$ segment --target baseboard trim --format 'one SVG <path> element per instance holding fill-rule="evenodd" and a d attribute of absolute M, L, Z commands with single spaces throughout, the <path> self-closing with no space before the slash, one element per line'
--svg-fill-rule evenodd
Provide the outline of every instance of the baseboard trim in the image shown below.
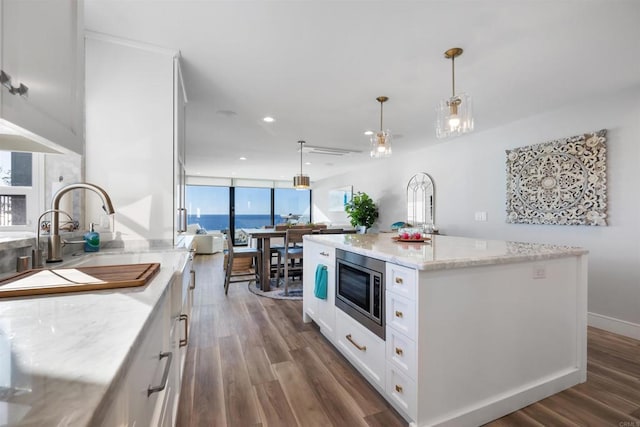
<path fill-rule="evenodd" d="M 640 324 L 638 324 L 594 313 L 588 312 L 588 325 L 600 329 L 628 337 L 633 339 L 640 340 Z"/>
<path fill-rule="evenodd" d="M 482 402 L 483 407 L 467 408 L 456 414 L 448 414 L 444 419 L 429 420 L 426 425 L 439 427 L 461 425 L 481 425 L 515 411 L 578 384 L 586 381 L 586 370 L 571 368 L 541 379 L 535 383 L 524 386 L 500 396 L 496 396 L 495 400 Z"/>

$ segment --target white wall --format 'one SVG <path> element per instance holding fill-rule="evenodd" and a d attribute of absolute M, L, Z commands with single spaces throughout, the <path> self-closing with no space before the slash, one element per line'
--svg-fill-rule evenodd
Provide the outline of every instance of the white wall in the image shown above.
<path fill-rule="evenodd" d="M 406 219 L 406 185 L 410 177 L 417 172 L 426 172 L 434 178 L 436 192 L 436 224 L 444 234 L 492 239 L 564 244 L 584 247 L 589 250 L 589 301 L 590 323 L 640 339 L 640 88 L 626 92 L 592 99 L 555 111 L 522 120 L 500 127 L 441 142 L 412 153 L 402 153 L 402 140 L 396 140 L 394 156 L 383 160 L 371 160 L 369 165 L 347 174 L 314 183 L 314 221 L 348 222 L 345 213 L 327 212 L 328 190 L 346 185 L 354 185 L 354 191 L 366 191 L 380 206 L 379 228 L 386 229 L 394 222 Z M 608 223 L 607 227 L 506 224 L 506 161 L 505 150 L 574 135 L 607 128 Z M 474 222 L 475 211 L 488 212 L 488 222 Z M 433 132 L 432 124 L 425 124 L 425 132 Z M 476 115 L 477 124 L 481 124 L 482 116 Z M 476 105 L 477 113 L 482 111 L 481 105 Z"/>

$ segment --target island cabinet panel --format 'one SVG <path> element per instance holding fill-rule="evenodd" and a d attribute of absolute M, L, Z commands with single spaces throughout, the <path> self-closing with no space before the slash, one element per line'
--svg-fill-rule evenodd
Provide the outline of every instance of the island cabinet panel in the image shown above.
<path fill-rule="evenodd" d="M 320 328 L 322 333 L 329 339 L 333 341 L 335 336 L 335 326 L 336 322 L 335 317 L 335 249 L 311 242 L 304 242 L 304 251 L 303 294 L 308 297 L 303 299 L 303 310 L 305 321 L 312 319 L 317 323 Z M 327 299 L 317 298 L 314 292 L 315 285 L 316 269 L 323 266 L 327 268 Z"/>

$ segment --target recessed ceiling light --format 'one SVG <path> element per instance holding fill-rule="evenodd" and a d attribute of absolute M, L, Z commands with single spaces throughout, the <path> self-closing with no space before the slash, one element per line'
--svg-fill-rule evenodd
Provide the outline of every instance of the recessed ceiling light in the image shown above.
<path fill-rule="evenodd" d="M 364 136 L 365 135 L 369 136 L 374 134 L 374 132 L 370 130 L 368 130 L 364 132 Z"/>
<path fill-rule="evenodd" d="M 305 165 L 310 165 L 313 163 L 309 162 L 305 162 Z"/>
<path fill-rule="evenodd" d="M 247 158 L 243 156 L 238 159 L 243 161 L 248 159 Z"/>
<path fill-rule="evenodd" d="M 263 121 L 269 123 L 271 123 L 275 121 L 275 119 L 273 117 L 267 116 L 263 118 Z"/>

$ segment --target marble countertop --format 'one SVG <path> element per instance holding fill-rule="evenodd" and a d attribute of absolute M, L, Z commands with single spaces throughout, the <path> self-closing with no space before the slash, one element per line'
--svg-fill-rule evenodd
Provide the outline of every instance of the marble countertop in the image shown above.
<path fill-rule="evenodd" d="M 113 388 L 112 384 L 121 378 L 122 370 L 141 341 L 141 336 L 149 325 L 147 323 L 159 303 L 168 293 L 168 286 L 175 272 L 183 270 L 189 253 L 183 250 L 162 250 L 136 253 L 117 251 L 92 254 L 62 264 L 66 266 L 87 266 L 160 262 L 161 270 L 150 283 L 142 287 L 33 297 L 0 299 L 0 425 L 19 426 L 88 425 L 94 412 Z"/>
<path fill-rule="evenodd" d="M 431 235 L 431 240 L 424 243 L 411 243 L 397 242 L 391 239 L 397 234 L 391 233 L 376 234 L 306 235 L 304 239 L 404 266 L 421 270 L 436 270 L 537 260 L 583 255 L 589 252 L 581 248 L 555 245 L 478 239 L 461 237 L 435 235 Z"/>

